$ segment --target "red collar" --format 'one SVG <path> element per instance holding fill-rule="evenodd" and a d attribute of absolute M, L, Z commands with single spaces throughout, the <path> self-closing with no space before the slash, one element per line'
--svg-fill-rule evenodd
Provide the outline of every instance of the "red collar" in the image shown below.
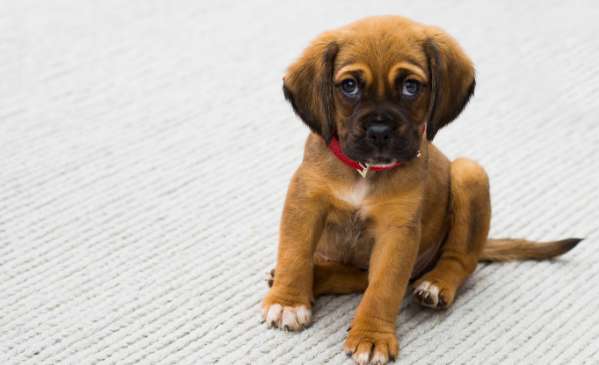
<path fill-rule="evenodd" d="M 402 163 L 398 162 L 382 165 L 376 165 L 364 164 L 360 162 L 353 160 L 345 154 L 342 150 L 338 140 L 335 136 L 334 136 L 328 146 L 335 156 L 345 164 L 350 167 L 357 171 L 362 177 L 366 177 L 367 171 L 383 171 L 391 169 L 401 165 Z"/>

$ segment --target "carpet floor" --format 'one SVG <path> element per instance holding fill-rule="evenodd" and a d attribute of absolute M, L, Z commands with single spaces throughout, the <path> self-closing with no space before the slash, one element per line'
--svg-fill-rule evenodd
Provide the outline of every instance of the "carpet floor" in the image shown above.
<path fill-rule="evenodd" d="M 361 295 L 327 296 L 316 301 L 314 325 L 299 334 L 268 330 L 260 321 L 260 301 L 266 290 L 263 275 L 274 266 L 279 219 L 288 181 L 301 159 L 306 130 L 283 99 L 280 77 L 315 34 L 370 14 L 400 14 L 441 27 L 457 38 L 477 66 L 477 93 L 458 120 L 440 132 L 435 142 L 449 157 L 468 156 L 479 161 L 490 174 L 494 214 L 490 236 L 527 237 L 540 240 L 580 236 L 587 238 L 575 250 L 554 261 L 481 265 L 465 285 L 452 308 L 442 312 L 426 310 L 407 300 L 398 319 L 401 364 L 599 364 L 599 101 L 599 7 L 595 1 L 376 1 L 101 1 L 1 1 L 0 17 L 0 364 L 352 364 L 341 350 L 346 331 Z"/>

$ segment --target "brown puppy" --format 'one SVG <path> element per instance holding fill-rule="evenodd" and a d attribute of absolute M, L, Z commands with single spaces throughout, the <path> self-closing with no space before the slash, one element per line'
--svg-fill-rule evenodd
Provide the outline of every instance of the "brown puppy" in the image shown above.
<path fill-rule="evenodd" d="M 410 280 L 414 279 L 414 293 L 417 303 L 434 308 L 444 308 L 452 304 L 457 290 L 481 260 L 540 259 L 556 256 L 570 250 L 580 240 L 572 239 L 541 244 L 520 240 L 487 240 L 491 214 L 488 177 L 482 167 L 468 159 L 448 160 L 431 142 L 438 130 L 457 117 L 473 93 L 475 82 L 473 65 L 456 41 L 439 29 L 419 24 L 402 17 L 388 16 L 368 18 L 320 35 L 289 69 L 284 79 L 284 93 L 296 112 L 312 131 L 306 143 L 304 159 L 290 183 L 282 218 L 275 279 L 263 303 L 264 320 L 271 326 L 297 331 L 310 323 L 312 300 L 320 294 L 365 291 L 345 343 L 345 350 L 360 364 L 382 364 L 398 355 L 395 320 Z"/>

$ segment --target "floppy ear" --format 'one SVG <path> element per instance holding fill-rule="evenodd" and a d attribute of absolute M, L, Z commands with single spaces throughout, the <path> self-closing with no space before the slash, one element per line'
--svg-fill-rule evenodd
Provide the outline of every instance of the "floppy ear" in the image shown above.
<path fill-rule="evenodd" d="M 283 91 L 286 99 L 291 103 L 295 112 L 312 131 L 322 136 L 327 145 L 335 133 L 334 110 L 334 63 L 339 47 L 330 34 L 325 34 L 313 42 L 296 62 L 289 67 L 284 79 Z"/>
<path fill-rule="evenodd" d="M 440 129 L 455 119 L 461 112 L 474 92 L 475 86 L 475 72 L 472 63 L 455 40 L 439 29 L 433 27 L 424 43 L 424 49 L 428 60 L 431 94 L 427 124 L 427 139 L 432 140 Z"/>

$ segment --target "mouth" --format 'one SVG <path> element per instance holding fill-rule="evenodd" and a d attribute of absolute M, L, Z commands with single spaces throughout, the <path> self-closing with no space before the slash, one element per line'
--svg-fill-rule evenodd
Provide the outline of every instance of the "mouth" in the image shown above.
<path fill-rule="evenodd" d="M 389 157 L 379 156 L 375 156 L 374 158 L 370 158 L 366 160 L 366 163 L 371 166 L 378 167 L 388 167 L 395 164 L 398 160 L 390 158 Z"/>
<path fill-rule="evenodd" d="M 343 152 L 349 157 L 353 160 L 372 167 L 380 167 L 382 168 L 394 165 L 403 159 L 398 156 L 393 156 L 387 153 L 376 152 L 374 153 L 362 153 L 350 148 L 346 148 Z"/>
<path fill-rule="evenodd" d="M 383 168 L 395 165 L 398 163 L 406 163 L 421 156 L 418 146 L 414 146 L 409 140 L 400 146 L 387 146 L 383 148 L 373 148 L 364 143 L 341 141 L 341 148 L 344 154 L 353 160 L 372 167 L 379 167 Z"/>

